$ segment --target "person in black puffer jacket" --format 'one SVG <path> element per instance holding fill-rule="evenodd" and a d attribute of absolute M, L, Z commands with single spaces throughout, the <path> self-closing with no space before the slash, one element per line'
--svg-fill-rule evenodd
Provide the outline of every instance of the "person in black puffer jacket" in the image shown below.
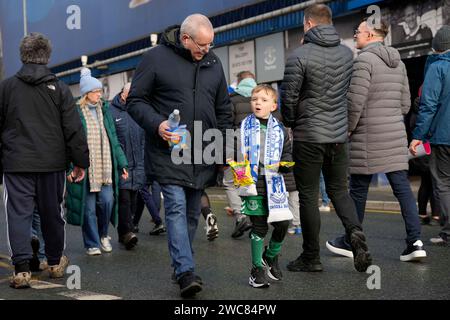
<path fill-rule="evenodd" d="M 365 272 L 371 261 L 354 204 L 348 193 L 347 174 L 348 161 L 347 152 L 347 92 L 352 74 L 353 58 L 352 50 L 341 44 L 340 37 L 332 23 L 332 13 L 329 7 L 322 4 L 309 6 L 305 11 L 304 22 L 305 34 L 303 44 L 288 58 L 281 88 L 281 111 L 286 126 L 291 127 L 293 131 L 293 156 L 295 163 L 294 173 L 299 196 L 303 236 L 303 252 L 296 260 L 289 263 L 288 270 L 296 272 L 301 271 L 322 271 L 319 250 L 320 214 L 317 206 L 318 200 L 320 171 L 323 170 L 327 192 L 345 228 L 348 239 L 352 241 L 355 255 L 355 268 L 361 272 Z"/>
<path fill-rule="evenodd" d="M 218 129 L 223 132 L 232 128 L 231 117 L 231 109 L 224 72 L 219 58 L 210 50 L 214 37 L 214 29 L 208 18 L 199 14 L 194 14 L 187 17 L 181 26 L 170 27 L 163 33 L 161 44 L 145 53 L 133 79 L 129 96 L 128 111 L 132 117 L 146 132 L 146 160 L 151 172 L 160 184 L 163 192 L 169 245 L 172 262 L 182 297 L 191 297 L 202 289 L 202 281 L 194 272 L 195 266 L 192 245 L 200 213 L 200 200 L 203 190 L 216 183 L 216 164 L 207 163 L 202 159 L 197 159 L 196 154 L 203 155 L 203 150 L 210 144 L 201 138 L 207 129 Z M 191 152 L 191 159 L 195 162 L 178 164 L 172 161 L 172 153 L 168 143 L 172 135 L 167 119 L 174 109 L 180 110 L 181 122 L 191 134 L 194 145 L 182 152 Z M 194 121 L 202 125 L 194 133 Z"/>
<path fill-rule="evenodd" d="M 133 217 L 137 202 L 137 197 L 140 196 L 139 192 L 145 185 L 144 158 L 145 133 L 130 116 L 127 111 L 127 105 L 126 103 L 131 83 L 127 83 L 122 89 L 120 93 L 115 96 L 111 104 L 110 112 L 114 120 L 117 136 L 122 149 L 127 157 L 129 178 L 126 180 L 120 179 L 119 188 L 119 221 L 118 228 L 119 242 L 124 244 L 127 250 L 133 249 L 138 241 L 137 237 L 133 232 Z"/>

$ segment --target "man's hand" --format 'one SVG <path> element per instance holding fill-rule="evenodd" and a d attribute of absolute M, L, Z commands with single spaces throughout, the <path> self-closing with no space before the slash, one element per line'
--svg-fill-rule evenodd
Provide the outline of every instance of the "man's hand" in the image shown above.
<path fill-rule="evenodd" d="M 170 129 L 169 125 L 168 124 L 168 120 L 164 121 L 159 125 L 158 132 L 161 137 L 166 141 L 170 141 L 173 134 L 173 133 L 169 131 Z"/>
<path fill-rule="evenodd" d="M 71 173 L 67 176 L 67 180 L 71 183 L 77 183 L 83 180 L 85 175 L 85 169 L 75 166 Z"/>
<path fill-rule="evenodd" d="M 417 146 L 418 146 L 423 143 L 421 142 L 423 141 L 419 140 L 413 139 L 410 144 L 409 149 L 411 153 L 415 156 L 417 153 L 417 149 L 416 151 Z"/>
<path fill-rule="evenodd" d="M 128 176 L 128 172 L 126 168 L 123 168 L 123 174 L 121 176 L 123 180 L 127 180 L 129 175 Z"/>

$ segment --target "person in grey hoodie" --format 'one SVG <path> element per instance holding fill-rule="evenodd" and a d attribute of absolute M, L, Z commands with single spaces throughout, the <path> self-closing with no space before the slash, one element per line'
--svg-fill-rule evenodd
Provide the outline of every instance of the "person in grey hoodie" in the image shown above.
<path fill-rule="evenodd" d="M 420 260 L 426 257 L 426 252 L 420 239 L 421 231 L 417 205 L 408 178 L 408 145 L 404 117 L 408 112 L 411 104 L 407 73 L 405 66 L 401 60 L 398 50 L 384 45 L 384 40 L 388 33 L 388 26 L 382 20 L 379 26 L 372 25 L 365 21 L 359 25 L 355 33 L 356 48 L 361 50 L 354 64 L 352 77 L 348 93 L 348 130 L 350 138 L 350 194 L 355 203 L 360 221 L 363 221 L 368 190 L 373 174 L 385 173 L 388 179 L 394 194 L 400 203 L 401 211 L 405 224 L 407 236 L 406 241 L 407 247 L 400 256 L 400 261 L 411 261 Z M 352 253 L 343 236 L 326 243 L 327 248 L 334 253 L 350 257 Z"/>

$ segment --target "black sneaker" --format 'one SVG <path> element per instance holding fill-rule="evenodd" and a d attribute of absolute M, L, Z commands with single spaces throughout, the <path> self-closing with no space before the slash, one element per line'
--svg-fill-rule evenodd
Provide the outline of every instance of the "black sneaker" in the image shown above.
<path fill-rule="evenodd" d="M 138 237 L 132 232 L 128 232 L 123 236 L 119 238 L 119 242 L 124 244 L 126 249 L 126 250 L 130 250 L 136 246 L 138 241 Z"/>
<path fill-rule="evenodd" d="M 423 244 L 421 240 L 416 240 L 413 244 L 409 244 L 407 247 L 403 252 L 400 257 L 400 260 L 404 262 L 415 261 L 420 261 L 426 257 L 427 256 L 426 252 L 423 248 Z"/>
<path fill-rule="evenodd" d="M 243 216 L 237 219 L 236 223 L 235 228 L 231 236 L 233 238 L 238 238 L 242 236 L 246 231 L 251 229 L 252 228 L 252 224 L 251 223 L 247 218 L 247 217 L 243 215 Z"/>
<path fill-rule="evenodd" d="M 40 261 L 38 257 L 39 250 L 40 246 L 40 242 L 38 238 L 36 237 L 32 237 L 31 241 L 31 245 L 33 253 L 33 254 L 32 258 L 29 261 L 30 271 L 34 272 L 38 272 L 42 271 L 40 268 Z"/>
<path fill-rule="evenodd" d="M 194 295 L 202 290 L 202 286 L 198 281 L 196 278 L 195 274 L 192 272 L 186 272 L 181 275 L 181 276 L 178 281 L 178 283 L 180 287 L 180 293 L 183 298 L 193 297 Z"/>
<path fill-rule="evenodd" d="M 178 282 L 176 278 L 176 274 L 175 270 L 174 270 L 171 276 L 172 285 L 173 284 L 177 284 Z M 194 274 L 195 278 L 199 284 L 203 285 L 203 281 L 202 280 L 198 275 Z"/>
<path fill-rule="evenodd" d="M 332 240 L 326 242 L 326 246 L 328 250 L 337 255 L 338 255 L 346 257 L 353 258 L 353 254 L 351 246 L 346 240 L 345 235 L 336 238 Z"/>
<path fill-rule="evenodd" d="M 249 285 L 253 287 L 254 288 L 266 288 L 270 285 L 266 277 L 266 275 L 265 270 L 261 267 L 253 267 L 251 271 L 251 274 L 249 278 Z"/>
<path fill-rule="evenodd" d="M 266 267 L 268 277 L 273 280 L 278 281 L 282 280 L 282 273 L 278 263 L 278 255 L 271 259 L 266 256 L 267 246 L 263 254 L 262 261 L 263 266 Z"/>
<path fill-rule="evenodd" d="M 364 233 L 361 231 L 356 231 L 351 233 L 350 237 L 352 249 L 354 260 L 354 265 L 356 270 L 360 272 L 366 272 L 367 268 L 372 264 L 371 256 L 368 250 Z"/>
<path fill-rule="evenodd" d="M 315 260 L 309 260 L 305 259 L 301 256 L 300 255 L 297 259 L 288 263 L 287 268 L 289 271 L 296 272 L 319 272 L 323 271 L 323 268 L 321 263 L 319 259 Z"/>
<path fill-rule="evenodd" d="M 164 227 L 163 223 L 158 224 L 160 225 L 155 225 L 155 227 L 148 233 L 151 235 L 159 235 L 166 232 L 166 228 Z"/>

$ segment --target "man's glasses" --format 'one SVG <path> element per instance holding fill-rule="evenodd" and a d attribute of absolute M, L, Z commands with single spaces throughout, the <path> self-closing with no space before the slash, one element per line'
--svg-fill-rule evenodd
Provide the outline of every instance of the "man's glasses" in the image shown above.
<path fill-rule="evenodd" d="M 214 47 L 214 43 L 210 43 L 205 45 L 200 45 L 196 42 L 192 36 L 188 35 L 186 35 L 190 38 L 200 51 L 205 52 L 213 48 Z"/>

